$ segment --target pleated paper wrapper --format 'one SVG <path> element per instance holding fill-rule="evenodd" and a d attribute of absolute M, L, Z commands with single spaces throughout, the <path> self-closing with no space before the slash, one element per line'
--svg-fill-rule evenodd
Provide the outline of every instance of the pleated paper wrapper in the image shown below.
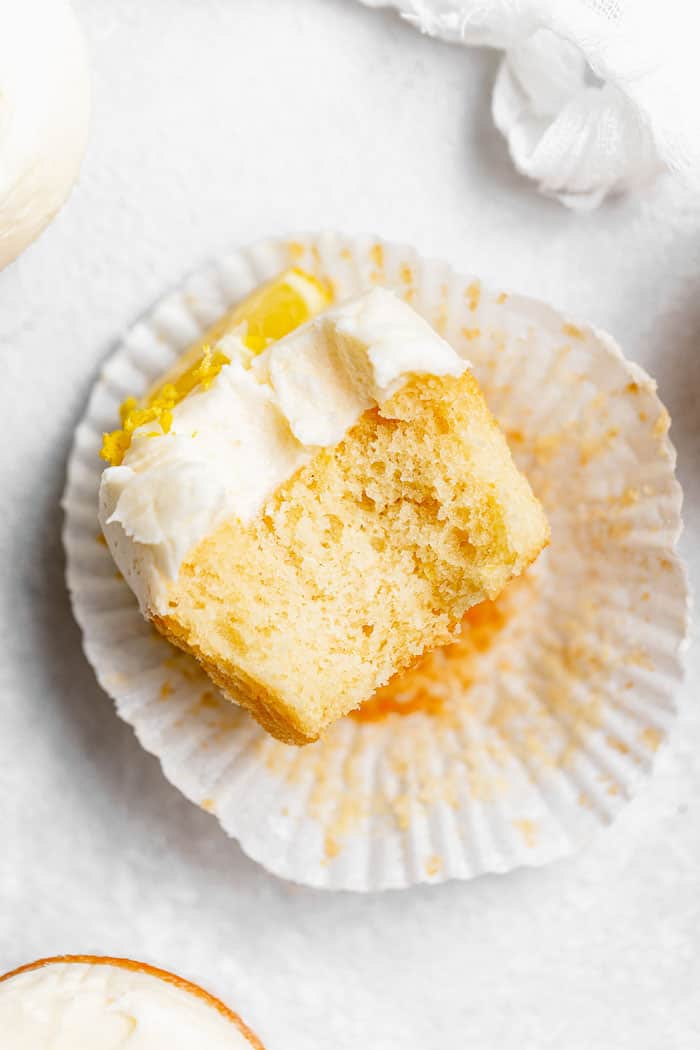
<path fill-rule="evenodd" d="M 100 373 L 75 437 L 64 500 L 68 584 L 88 661 L 145 748 L 159 757 L 166 777 L 194 802 L 211 813 L 251 857 L 281 877 L 317 887 L 370 891 L 539 865 L 572 852 L 613 819 L 646 778 L 676 716 L 675 701 L 689 619 L 687 584 L 676 550 L 681 524 L 681 492 L 674 474 L 675 454 L 668 436 L 669 418 L 648 375 L 624 357 L 610 337 L 533 300 L 482 286 L 478 278 L 460 276 L 444 263 L 423 259 L 409 247 L 329 233 L 266 241 L 232 252 L 193 275 L 132 329 Z M 525 576 L 511 583 L 501 597 L 468 613 L 461 638 L 450 648 L 436 651 L 369 701 L 358 713 L 335 724 L 319 742 L 299 749 L 271 739 L 246 712 L 221 696 L 192 658 L 176 651 L 145 622 L 100 537 L 97 510 L 102 432 L 117 425 L 119 404 L 128 396 L 139 395 L 229 306 L 292 264 L 325 279 L 338 301 L 376 284 L 395 289 L 469 360 L 518 463 L 548 512 L 552 543 Z"/>

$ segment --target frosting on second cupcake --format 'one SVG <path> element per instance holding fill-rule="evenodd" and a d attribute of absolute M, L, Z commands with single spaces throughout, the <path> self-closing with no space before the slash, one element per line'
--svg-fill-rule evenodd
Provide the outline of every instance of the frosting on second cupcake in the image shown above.
<path fill-rule="evenodd" d="M 196 389 L 174 407 L 167 434 L 158 423 L 148 423 L 134 431 L 122 465 L 105 469 L 100 487 L 100 521 L 116 563 L 136 594 L 143 611 L 163 612 L 169 580 L 175 579 L 186 554 L 229 517 L 250 521 L 262 508 L 269 496 L 322 448 L 336 445 L 366 410 L 387 400 L 414 374 L 459 375 L 469 366 L 411 307 L 386 290 L 376 289 L 314 318 L 255 357 L 236 336 L 226 336 L 218 346 L 230 360 L 205 388 Z"/>
<path fill-rule="evenodd" d="M 0 983 L 0 1028 L 3 1050 L 139 1050 L 173 1050 L 176 1046 L 188 1050 L 250 1050 L 251 1045 L 234 1020 L 218 1003 L 193 986 L 178 983 L 137 967 L 102 963 L 58 961 L 19 973 Z"/>

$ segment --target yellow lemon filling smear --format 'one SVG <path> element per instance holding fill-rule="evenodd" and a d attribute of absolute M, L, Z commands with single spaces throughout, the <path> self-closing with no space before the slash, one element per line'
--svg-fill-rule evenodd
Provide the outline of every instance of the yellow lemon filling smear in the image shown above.
<path fill-rule="evenodd" d="M 120 407 L 121 428 L 104 434 L 101 456 L 113 466 L 120 465 L 130 445 L 133 431 L 150 422 L 161 429 L 154 431 L 154 437 L 170 431 L 174 407 L 196 388 L 206 389 L 230 358 L 215 346 L 225 335 L 236 332 L 253 355 L 258 354 L 272 342 L 282 338 L 326 308 L 331 303 L 331 296 L 321 281 L 298 268 L 292 268 L 260 287 L 211 326 L 199 341 L 189 348 L 160 382 L 149 391 L 143 399 L 127 398 Z"/>

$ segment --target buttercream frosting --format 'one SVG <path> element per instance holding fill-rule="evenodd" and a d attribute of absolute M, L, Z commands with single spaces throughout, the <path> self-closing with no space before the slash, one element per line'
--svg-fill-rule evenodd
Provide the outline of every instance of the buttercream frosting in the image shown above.
<path fill-rule="evenodd" d="M 412 375 L 460 375 L 468 365 L 412 308 L 389 291 L 377 288 L 323 313 L 255 356 L 234 333 L 217 344 L 230 360 L 205 389 L 197 388 L 174 408 L 168 433 L 152 422 L 135 430 L 122 464 L 104 470 L 100 492 L 100 522 L 117 565 L 136 594 L 144 613 L 164 611 L 169 581 L 175 578 L 189 551 L 227 519 L 252 520 L 273 492 L 322 448 L 337 445 L 366 409 L 387 401 Z"/>
<path fill-rule="evenodd" d="M 18 974 L 0 983 L 0 1029 L 3 1050 L 110 1050 L 201 1050 L 250 1050 L 250 1044 L 232 1018 L 217 1007 L 215 1002 L 196 990 L 169 982 L 147 971 L 102 963 L 54 962 Z"/>

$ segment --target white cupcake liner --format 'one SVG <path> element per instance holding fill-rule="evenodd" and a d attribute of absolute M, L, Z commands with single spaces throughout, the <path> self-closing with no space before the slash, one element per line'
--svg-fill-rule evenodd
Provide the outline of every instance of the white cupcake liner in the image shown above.
<path fill-rule="evenodd" d="M 625 358 L 609 337 L 587 326 L 575 325 L 541 302 L 482 288 L 477 280 L 457 275 L 445 264 L 420 258 L 412 249 L 371 238 L 326 234 L 265 241 L 228 255 L 195 274 L 134 327 L 103 369 L 75 436 L 64 499 L 68 584 L 88 660 L 145 748 L 159 757 L 166 775 L 187 797 L 213 814 L 250 856 L 281 877 L 318 887 L 370 891 L 541 864 L 572 852 L 611 820 L 636 791 L 676 715 L 674 694 L 682 674 L 681 657 L 689 622 L 688 588 L 676 550 L 680 527 L 681 490 L 674 476 L 675 454 L 667 435 L 668 418 L 649 376 Z M 101 433 L 114 427 L 121 400 L 142 393 L 204 329 L 238 299 L 292 263 L 329 280 L 339 299 L 377 283 L 397 289 L 472 362 L 489 404 L 510 439 L 515 457 L 546 507 L 552 529 L 552 544 L 523 580 L 513 583 L 492 614 L 502 625 L 486 640 L 472 630 L 463 662 L 434 656 L 428 689 L 438 713 L 393 714 L 372 723 L 343 719 L 319 742 L 301 749 L 275 742 L 242 710 L 222 698 L 192 659 L 170 647 L 143 618 L 99 537 L 97 513 Z M 408 698 L 419 688 L 414 674 Z"/>

